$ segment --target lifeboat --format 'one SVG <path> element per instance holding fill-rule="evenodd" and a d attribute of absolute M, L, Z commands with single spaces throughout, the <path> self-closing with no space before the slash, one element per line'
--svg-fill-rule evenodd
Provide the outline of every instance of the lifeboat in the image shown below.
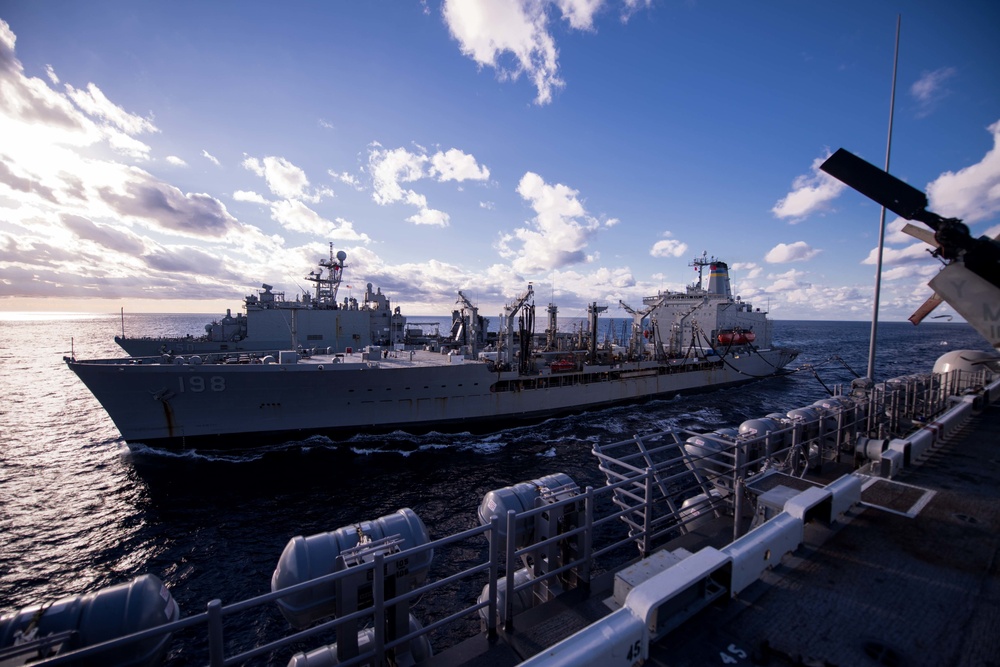
<path fill-rule="evenodd" d="M 558 372 L 569 372 L 575 370 L 575 364 L 572 360 L 566 359 L 562 359 L 551 362 L 550 367 L 551 371 L 555 373 Z"/>
<path fill-rule="evenodd" d="M 751 330 L 746 330 L 739 328 L 722 330 L 718 333 L 717 338 L 718 342 L 723 345 L 742 345 L 751 343 L 755 341 L 755 333 Z"/>

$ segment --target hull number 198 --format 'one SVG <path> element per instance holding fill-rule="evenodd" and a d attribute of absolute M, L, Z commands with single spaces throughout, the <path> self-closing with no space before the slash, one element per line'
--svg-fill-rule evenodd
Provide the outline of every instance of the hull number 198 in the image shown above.
<path fill-rule="evenodd" d="M 190 377 L 178 377 L 180 393 L 187 391 L 192 392 L 202 392 L 207 390 L 217 392 L 225 390 L 225 378 L 221 376 L 211 376 L 207 378 L 200 376 L 194 376 Z"/>

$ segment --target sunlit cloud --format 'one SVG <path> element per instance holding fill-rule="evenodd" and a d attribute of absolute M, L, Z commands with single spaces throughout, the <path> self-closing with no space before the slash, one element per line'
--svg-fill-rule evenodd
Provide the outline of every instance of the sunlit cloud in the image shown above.
<path fill-rule="evenodd" d="M 317 197 L 308 193 L 309 181 L 303 170 L 282 157 L 268 156 L 262 159 L 247 156 L 242 163 L 243 167 L 264 178 L 271 192 L 276 195 L 288 199 L 303 199 L 315 201 Z"/>
<path fill-rule="evenodd" d="M 233 193 L 233 199 L 237 201 L 269 205 L 271 202 L 257 192 L 250 191 L 238 190 Z"/>
<path fill-rule="evenodd" d="M 204 157 L 215 165 L 220 167 L 220 161 L 206 150 L 202 150 L 202 156 Z"/>
<path fill-rule="evenodd" d="M 357 191 L 361 191 L 365 188 L 357 177 L 347 172 L 337 172 L 333 170 L 328 170 L 328 175 L 338 182 L 347 185 Z"/>
<path fill-rule="evenodd" d="M 372 199 L 379 205 L 403 203 L 417 208 L 419 212 L 405 219 L 413 224 L 445 227 L 450 224 L 450 217 L 447 213 L 429 207 L 426 196 L 403 185 L 426 179 L 434 180 L 439 182 L 472 180 L 485 182 L 489 177 L 489 170 L 472 156 L 454 148 L 429 155 L 423 147 L 417 146 L 412 151 L 405 148 L 385 149 L 375 141 L 369 148 L 368 164 L 373 186 Z"/>
<path fill-rule="evenodd" d="M 682 257 L 688 250 L 688 245 L 676 239 L 668 238 L 673 235 L 669 232 L 663 234 L 666 238 L 656 242 L 650 250 L 650 255 L 654 257 L 666 258 L 669 257 Z"/>
<path fill-rule="evenodd" d="M 515 229 L 513 233 L 502 235 L 496 247 L 502 256 L 511 260 L 515 271 L 527 274 L 560 268 L 589 260 L 585 252 L 589 241 L 601 226 L 600 221 L 588 214 L 579 200 L 577 191 L 563 184 L 548 185 L 538 174 L 527 172 L 521 179 L 516 191 L 525 200 L 536 214 L 527 227 Z"/>
<path fill-rule="evenodd" d="M 85 90 L 79 90 L 70 85 L 66 85 L 67 95 L 79 108 L 90 116 L 105 120 L 122 131 L 129 135 L 134 135 L 149 132 L 158 134 L 159 130 L 151 120 L 128 112 L 119 106 L 111 102 L 95 84 L 89 83 Z"/>
<path fill-rule="evenodd" d="M 923 242 L 913 243 L 901 249 L 886 247 L 883 248 L 883 265 L 903 264 L 918 262 L 926 262 L 930 259 L 929 252 L 932 248 Z M 869 253 L 861 263 L 867 265 L 876 265 L 877 261 L 878 247 L 871 249 Z"/>
<path fill-rule="evenodd" d="M 532 82 L 536 90 L 535 104 L 542 105 L 551 104 L 555 92 L 566 85 L 559 72 L 558 50 L 549 22 L 550 13 L 572 30 L 595 32 L 595 17 L 608 6 L 607 0 L 511 0 L 507 2 L 494 2 L 490 0 L 445 0 L 442 10 L 443 17 L 453 39 L 458 42 L 461 52 L 482 67 L 492 68 L 501 82 L 516 81 L 523 75 Z M 651 6 L 651 0 L 623 0 L 620 18 L 624 24 L 641 8 Z"/>
<path fill-rule="evenodd" d="M 530 78 L 537 91 L 535 102 L 541 106 L 552 101 L 553 91 L 566 85 L 558 74 L 557 50 L 554 39 L 547 28 L 546 3 L 517 0 L 501 3 L 484 0 L 446 0 L 443 7 L 443 16 L 453 38 L 458 41 L 462 53 L 480 65 L 496 69 L 499 81 L 516 80 L 523 74 Z"/>
<path fill-rule="evenodd" d="M 490 171 L 484 166 L 478 164 L 474 156 L 467 154 L 460 150 L 453 148 L 447 151 L 435 153 L 430 159 L 431 166 L 429 172 L 430 176 L 440 181 L 458 181 L 471 180 L 484 181 L 489 179 Z"/>
<path fill-rule="evenodd" d="M 332 240 L 370 242 L 371 240 L 366 234 L 358 233 L 351 222 L 340 218 L 335 221 L 327 220 L 300 200 L 287 199 L 271 203 L 271 217 L 286 229 L 315 237 L 328 238 Z"/>
<path fill-rule="evenodd" d="M 779 243 L 765 255 L 765 261 L 769 263 L 784 263 L 806 261 L 816 256 L 820 251 L 812 248 L 806 243 L 802 241 L 798 241 L 790 244 Z"/>
<path fill-rule="evenodd" d="M 955 172 L 946 172 L 929 184 L 926 189 L 931 209 L 941 215 L 963 219 L 968 224 L 988 219 L 1000 211 L 1000 120 L 987 127 L 993 136 L 993 146 L 985 155 L 981 161 Z"/>
<path fill-rule="evenodd" d="M 820 170 L 820 165 L 830 156 L 828 151 L 823 157 L 817 158 L 813 161 L 809 173 L 795 178 L 792 185 L 792 191 L 776 203 L 771 210 L 774 215 L 781 219 L 787 219 L 793 224 L 798 222 L 812 214 L 826 210 L 830 202 L 840 194 L 845 186 L 842 182 L 832 177 Z"/>

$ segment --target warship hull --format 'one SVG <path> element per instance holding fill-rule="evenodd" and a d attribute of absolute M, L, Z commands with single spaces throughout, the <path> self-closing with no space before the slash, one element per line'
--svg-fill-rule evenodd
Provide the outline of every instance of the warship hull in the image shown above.
<path fill-rule="evenodd" d="M 159 363 L 155 360 L 65 360 L 103 406 L 127 442 L 163 448 L 237 448 L 302 439 L 316 435 L 339 437 L 396 430 L 423 432 L 431 430 L 484 430 L 607 406 L 731 386 L 774 375 L 794 359 L 797 353 L 789 350 L 747 350 L 721 357 L 655 362 L 630 362 L 607 365 L 583 365 L 574 372 L 543 371 L 531 375 L 496 370 L 491 364 L 420 350 L 381 355 L 317 355 L 303 359 L 292 353 L 281 354 L 282 363 L 187 363 Z"/>

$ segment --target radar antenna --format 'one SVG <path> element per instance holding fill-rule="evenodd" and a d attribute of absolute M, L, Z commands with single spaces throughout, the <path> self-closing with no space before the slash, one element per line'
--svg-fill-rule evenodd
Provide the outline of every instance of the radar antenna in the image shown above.
<path fill-rule="evenodd" d="M 334 257 L 333 243 L 329 242 L 329 258 L 318 260 L 319 269 L 311 272 L 304 278 L 309 281 L 315 283 L 316 299 L 317 305 L 332 307 L 336 306 L 337 293 L 342 280 L 343 271 L 347 254 L 342 250 L 337 252 Z M 324 268 L 328 270 L 328 275 L 324 277 L 323 272 Z"/>

